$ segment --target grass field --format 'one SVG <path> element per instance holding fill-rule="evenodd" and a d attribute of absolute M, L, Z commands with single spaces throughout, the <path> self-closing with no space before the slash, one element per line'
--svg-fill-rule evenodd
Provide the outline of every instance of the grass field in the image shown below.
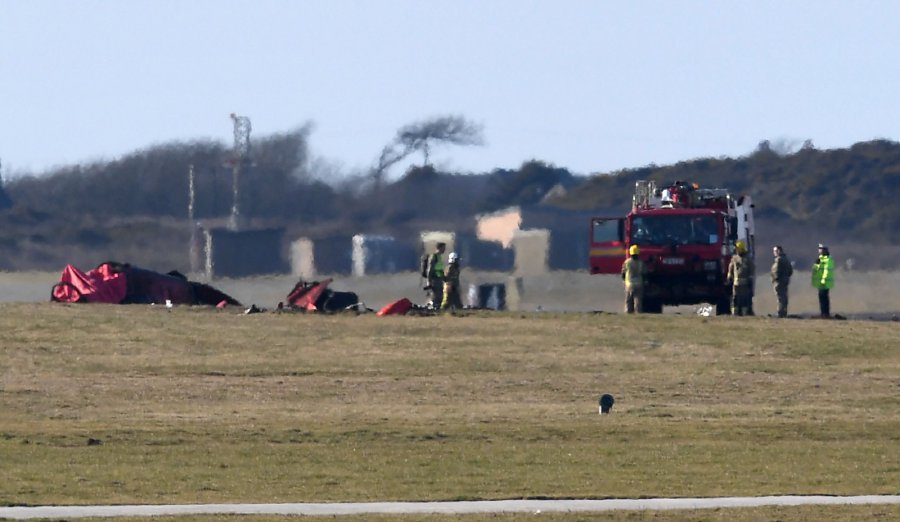
<path fill-rule="evenodd" d="M 249 315 L 206 308 L 0 303 L 0 460 L 3 464 L 0 505 L 124 503 L 286 502 L 690 496 L 745 496 L 791 494 L 897 494 L 900 490 L 900 324 L 893 322 L 787 320 L 666 315 L 633 317 L 607 314 L 489 313 L 436 317 L 321 316 L 271 313 Z M 802 520 L 824 511 L 831 518 L 864 520 L 880 514 L 896 518 L 900 510 L 892 506 L 755 509 L 725 518 Z M 618 399 L 612 416 L 597 415 L 597 397 L 610 392 Z M 610 514 L 584 515 L 581 520 L 607 520 Z M 718 515 L 680 513 L 687 520 Z M 507 517 L 470 516 L 466 520 Z"/>
<path fill-rule="evenodd" d="M 816 506 L 757 508 L 668 511 L 577 513 L 519 513 L 483 514 L 459 516 L 443 515 L 414 516 L 408 515 L 372 515 L 338 518 L 342 520 L 381 522 L 401 521 L 406 522 L 513 522 L 521 520 L 548 522 L 597 522 L 620 521 L 677 521 L 710 522 L 817 521 L 886 521 L 896 520 L 900 510 L 890 506 L 842 506 L 820 507 Z M 239 516 L 217 515 L 212 516 L 173 517 L 161 516 L 128 518 L 127 522 L 288 522 L 298 518 L 286 516 Z M 312 522 L 334 521 L 337 517 L 303 516 L 301 520 Z M 77 519 L 84 522 L 108 522 L 110 518 Z"/>

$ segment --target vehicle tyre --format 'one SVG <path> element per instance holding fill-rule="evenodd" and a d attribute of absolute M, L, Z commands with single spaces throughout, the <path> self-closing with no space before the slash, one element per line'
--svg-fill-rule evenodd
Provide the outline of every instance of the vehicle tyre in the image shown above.
<path fill-rule="evenodd" d="M 729 298 L 721 298 L 716 304 L 716 315 L 730 315 L 731 311 L 731 306 Z"/>
<path fill-rule="evenodd" d="M 653 299 L 645 299 L 643 306 L 643 313 L 656 314 L 661 314 L 663 307 L 661 300 Z"/>

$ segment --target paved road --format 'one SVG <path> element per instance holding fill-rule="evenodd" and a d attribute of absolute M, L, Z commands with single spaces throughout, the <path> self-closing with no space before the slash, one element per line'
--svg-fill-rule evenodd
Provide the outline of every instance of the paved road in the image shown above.
<path fill-rule="evenodd" d="M 775 496 L 753 497 L 687 498 L 581 500 L 513 500 L 445 502 L 394 502 L 338 503 L 158 505 L 78 506 L 0 507 L 0 518 L 15 519 L 107 517 L 218 514 L 326 515 L 395 514 L 449 514 L 523 512 L 579 512 L 625 510 L 662 510 L 778 506 L 867 504 L 900 504 L 900 495 L 868 495 L 864 496 Z"/>

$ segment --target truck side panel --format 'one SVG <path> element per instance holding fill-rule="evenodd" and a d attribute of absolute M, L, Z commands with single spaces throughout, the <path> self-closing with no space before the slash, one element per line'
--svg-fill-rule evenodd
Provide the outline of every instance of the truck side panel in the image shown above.
<path fill-rule="evenodd" d="M 624 218 L 614 218 L 602 217 L 592 219 L 591 231 L 590 270 L 591 274 L 615 274 L 619 273 L 626 257 L 625 253 L 626 247 L 624 239 Z"/>

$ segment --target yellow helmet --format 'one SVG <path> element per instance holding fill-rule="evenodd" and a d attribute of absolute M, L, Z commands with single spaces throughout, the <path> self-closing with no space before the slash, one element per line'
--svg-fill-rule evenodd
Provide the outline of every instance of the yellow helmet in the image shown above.
<path fill-rule="evenodd" d="M 738 240 L 735 245 L 737 252 L 742 253 L 747 251 L 746 244 L 743 240 Z"/>
<path fill-rule="evenodd" d="M 638 245 L 631 245 L 629 249 L 629 255 L 633 256 L 639 254 L 639 249 Z"/>

